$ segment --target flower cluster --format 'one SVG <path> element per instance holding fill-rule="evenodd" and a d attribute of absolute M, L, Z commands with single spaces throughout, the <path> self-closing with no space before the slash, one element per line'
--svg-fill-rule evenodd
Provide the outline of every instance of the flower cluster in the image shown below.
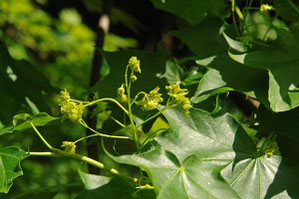
<path fill-rule="evenodd" d="M 267 4 L 262 4 L 260 7 L 260 11 L 264 13 L 268 11 L 269 10 L 273 10 L 273 6 L 271 6 Z"/>
<path fill-rule="evenodd" d="M 126 94 L 125 93 L 125 89 L 123 84 L 122 83 L 121 87 L 118 88 L 117 91 L 118 100 L 122 103 L 124 104 L 127 103 L 128 99 Z"/>
<path fill-rule="evenodd" d="M 76 146 L 73 142 L 69 141 L 63 141 L 63 144 L 60 146 L 65 149 L 65 151 L 73 154 L 74 153 L 75 153 Z"/>
<path fill-rule="evenodd" d="M 145 94 L 143 98 L 139 101 L 136 102 L 136 104 L 142 106 L 142 109 L 146 111 L 149 111 L 157 108 L 160 103 L 163 102 L 162 94 L 160 93 L 159 92 L 160 87 L 156 87 L 156 88 L 149 92 L 149 94 Z"/>
<path fill-rule="evenodd" d="M 129 59 L 128 64 L 129 66 L 133 72 L 136 72 L 141 73 L 140 64 L 140 60 L 138 60 L 136 56 L 133 56 Z"/>
<path fill-rule="evenodd" d="M 84 107 L 82 103 L 76 103 L 71 101 L 70 96 L 70 95 L 66 89 L 62 91 L 61 90 L 60 104 L 59 104 L 61 107 L 61 113 L 67 115 L 70 119 L 71 121 L 76 122 L 80 122 L 81 119 L 84 111 Z"/>
<path fill-rule="evenodd" d="M 191 105 L 188 97 L 185 96 L 188 94 L 187 89 L 181 89 L 179 85 L 175 84 L 171 84 L 171 85 L 165 87 L 168 91 L 168 95 L 175 99 L 175 100 L 179 106 L 183 109 L 186 116 L 187 117 L 189 117 L 190 112 L 189 110 L 191 107 Z"/>

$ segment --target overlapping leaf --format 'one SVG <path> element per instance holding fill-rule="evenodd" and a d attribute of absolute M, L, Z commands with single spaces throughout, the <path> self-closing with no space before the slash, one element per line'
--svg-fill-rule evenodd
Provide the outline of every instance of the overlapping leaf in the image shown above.
<path fill-rule="evenodd" d="M 85 187 L 85 189 L 90 190 L 98 188 L 108 183 L 112 179 L 109 177 L 102 176 L 91 174 L 89 174 L 84 172 L 79 169 L 78 172 L 83 183 L 84 183 Z"/>
<path fill-rule="evenodd" d="M 268 93 L 268 76 L 266 71 L 259 69 L 257 69 L 244 65 L 233 60 L 226 53 L 222 53 L 212 58 L 212 59 L 207 65 L 211 68 L 204 76 L 201 80 L 199 84 L 196 92 L 192 100 L 193 102 L 197 102 L 202 100 L 211 95 L 229 91 L 234 90 L 242 92 L 252 92 L 258 100 L 259 100 L 268 107 L 269 105 L 267 93 Z M 197 63 L 201 63 L 201 61 Z"/>
<path fill-rule="evenodd" d="M 31 117 L 30 115 L 26 113 L 21 113 L 23 114 L 18 114 L 13 117 L 13 120 L 11 125 L 4 127 L 0 129 L 0 135 L 7 133 L 11 133 L 16 130 L 17 131 L 23 130 L 27 128 L 31 128 L 29 121 L 33 122 L 35 126 L 43 126 L 55 123 L 55 122 L 59 122 L 60 118 L 51 116 L 46 113 L 40 113 L 36 114 Z"/>
<path fill-rule="evenodd" d="M 81 179 L 82 179 L 86 187 L 86 189 L 77 196 L 76 199 L 96 199 L 101 198 L 118 199 L 122 198 L 131 199 L 154 199 L 155 197 L 155 192 L 151 189 L 141 189 L 136 191 L 132 185 L 132 184 L 118 176 L 115 176 L 111 178 L 100 176 L 92 175 L 81 172 L 80 173 Z"/>
<path fill-rule="evenodd" d="M 268 70 L 269 76 L 269 87 L 268 96 L 270 104 L 271 109 L 276 112 L 280 112 L 289 110 L 299 105 L 299 91 L 298 93 L 299 82 L 297 74 L 299 73 L 299 57 L 298 59 L 299 48 L 297 44 L 299 43 L 299 35 L 281 29 L 277 29 L 277 38 L 275 42 L 269 47 L 265 47 L 261 49 L 241 55 L 232 55 L 232 59 L 233 58 L 241 63 L 251 67 L 266 70 Z"/>
<path fill-rule="evenodd" d="M 216 16 L 224 18 L 228 15 L 227 2 L 223 0 L 203 0 L 199 1 L 197 0 L 187 0 L 183 1 L 179 0 L 152 0 L 153 3 L 156 8 L 161 9 L 165 11 L 167 11 L 177 15 L 186 20 L 192 24 L 197 24 L 203 21 L 206 17 L 211 16 Z"/>
<path fill-rule="evenodd" d="M 207 18 L 204 22 L 200 24 L 175 31 L 172 31 L 171 34 L 172 35 L 179 38 L 196 54 L 198 58 L 205 58 L 211 56 L 213 56 L 226 50 L 228 46 L 225 41 L 221 34 L 221 28 L 223 25 L 223 21 L 218 18 Z"/>
<path fill-rule="evenodd" d="M 37 106 L 40 111 L 49 111 L 48 106 L 45 101 L 45 94 L 48 94 L 54 90 L 51 86 L 46 78 L 35 68 L 25 61 L 17 61 L 12 59 L 9 54 L 6 48 L 2 45 L 0 45 L 0 105 L 6 109 L 0 108 L 0 121 L 6 125 L 11 122 L 12 118 L 15 114 L 21 107 L 21 105 L 27 105 L 28 101 L 32 102 Z"/>
<path fill-rule="evenodd" d="M 6 147 L 0 150 L 0 193 L 7 193 L 12 185 L 13 183 L 13 179 L 23 174 L 20 164 L 20 161 L 24 159 L 28 156 L 24 151 L 16 147 Z"/>
<path fill-rule="evenodd" d="M 110 52 L 100 51 L 105 58 L 110 68 L 110 72 L 103 81 L 97 83 L 92 89 L 92 91 L 98 91 L 100 96 L 105 97 L 116 97 L 116 91 L 124 82 L 124 77 L 125 71 L 128 61 L 130 57 L 135 56 L 140 60 L 140 67 L 142 72 L 141 74 L 137 73 L 137 81 L 132 84 L 132 91 L 134 95 L 138 91 L 144 90 L 143 91 L 147 92 L 153 89 L 157 86 L 165 85 L 165 80 L 160 79 L 156 78 L 156 74 L 160 73 L 165 71 L 165 67 L 166 63 L 170 58 L 162 48 L 156 52 L 148 52 L 132 50 L 115 52 Z"/>
<path fill-rule="evenodd" d="M 299 181 L 299 177 L 298 166 L 293 166 L 290 164 L 283 161 L 281 157 L 275 155 L 270 157 L 264 156 L 252 159 L 251 158 L 243 160 L 239 162 L 235 165 L 231 164 L 221 171 L 221 174 L 224 178 L 234 189 L 240 195 L 242 199 L 254 199 L 271 198 L 275 196 L 279 198 L 295 198 L 299 197 L 296 185 Z"/>
<path fill-rule="evenodd" d="M 299 163 L 298 155 L 299 145 L 299 135 L 298 131 L 299 127 L 299 122 L 294 122 L 293 118 L 297 118 L 299 115 L 299 109 L 298 107 L 289 111 L 285 112 L 277 113 L 272 113 L 268 111 L 263 107 L 260 107 L 259 110 L 260 126 L 259 130 L 261 134 L 267 135 L 273 132 L 277 135 L 278 144 L 282 153 L 284 158 L 295 162 Z"/>

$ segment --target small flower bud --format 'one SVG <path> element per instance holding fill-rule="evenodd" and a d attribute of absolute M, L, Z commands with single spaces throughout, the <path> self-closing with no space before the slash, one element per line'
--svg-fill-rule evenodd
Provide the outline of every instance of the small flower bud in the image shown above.
<path fill-rule="evenodd" d="M 75 152 L 76 146 L 73 142 L 69 141 L 63 141 L 63 144 L 61 146 L 66 152 L 74 154 Z"/>
<path fill-rule="evenodd" d="M 264 13 L 270 10 L 273 10 L 273 6 L 271 6 L 267 4 L 262 4 L 260 7 L 260 12 L 263 12 Z"/>
<path fill-rule="evenodd" d="M 137 77 L 134 75 L 132 75 L 131 78 L 133 82 L 137 81 Z"/>
<path fill-rule="evenodd" d="M 125 94 L 125 89 L 123 84 L 122 83 L 121 88 L 120 86 L 117 90 L 117 95 L 120 96 Z"/>
<path fill-rule="evenodd" d="M 121 88 L 120 86 L 117 90 L 117 96 L 118 94 L 117 100 L 124 104 L 127 103 L 128 98 L 127 97 L 125 93 L 125 89 L 123 84 L 122 83 Z"/>

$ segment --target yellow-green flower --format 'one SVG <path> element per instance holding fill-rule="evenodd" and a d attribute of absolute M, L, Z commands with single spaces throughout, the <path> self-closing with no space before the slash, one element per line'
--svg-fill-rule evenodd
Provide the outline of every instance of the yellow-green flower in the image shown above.
<path fill-rule="evenodd" d="M 69 141 L 63 141 L 63 145 L 62 143 L 61 147 L 64 148 L 65 151 L 73 154 L 74 153 L 75 153 L 76 146 L 73 142 Z"/>
<path fill-rule="evenodd" d="M 69 92 L 65 89 L 60 92 L 61 95 L 59 99 L 60 104 L 66 103 L 70 101 L 70 96 Z"/>
<path fill-rule="evenodd" d="M 183 109 L 185 114 L 187 118 L 189 117 L 190 113 L 189 108 L 190 110 L 192 106 L 191 105 L 189 98 L 185 96 L 188 94 L 187 89 L 181 89 L 179 85 L 175 84 L 171 84 L 171 85 L 164 87 L 169 91 L 168 94 L 169 96 L 173 97 L 179 106 Z"/>
<path fill-rule="evenodd" d="M 179 85 L 175 84 L 171 84 L 171 85 L 165 87 L 167 91 L 168 90 L 169 91 L 168 94 L 170 96 L 176 98 L 178 94 L 182 95 L 186 95 L 188 94 L 187 89 L 181 89 Z"/>
<path fill-rule="evenodd" d="M 84 111 L 84 107 L 82 103 L 78 103 L 72 102 L 71 101 L 67 103 L 61 105 L 61 113 L 67 115 L 71 121 L 75 122 L 80 122 L 81 119 Z"/>
<path fill-rule="evenodd" d="M 265 13 L 266 12 L 269 10 L 273 10 L 273 6 L 271 6 L 267 4 L 262 4 L 260 7 L 260 11 Z"/>
<path fill-rule="evenodd" d="M 141 73 L 140 64 L 140 60 L 138 60 L 136 56 L 133 56 L 129 59 L 128 64 L 132 71 L 136 72 Z"/>
<path fill-rule="evenodd" d="M 145 94 L 143 98 L 140 101 L 136 102 L 136 104 L 142 106 L 142 109 L 146 111 L 149 111 L 157 108 L 160 103 L 163 102 L 162 94 L 160 93 L 159 92 L 160 87 L 156 87 L 156 88 L 149 92 L 149 94 Z"/>
<path fill-rule="evenodd" d="M 59 105 L 62 107 L 60 109 L 61 113 L 67 115 L 70 120 L 74 122 L 80 122 L 81 119 L 84 111 L 84 107 L 82 103 L 78 103 L 74 102 L 71 101 L 70 95 L 66 89 L 62 91 L 61 90 L 61 95 L 59 101 L 60 101 Z"/>

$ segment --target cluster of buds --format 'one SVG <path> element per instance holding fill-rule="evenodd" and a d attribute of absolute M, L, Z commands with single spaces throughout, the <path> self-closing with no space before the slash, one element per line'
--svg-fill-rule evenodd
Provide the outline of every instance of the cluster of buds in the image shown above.
<path fill-rule="evenodd" d="M 129 59 L 128 64 L 132 71 L 136 72 L 141 73 L 140 64 L 140 60 L 138 60 L 136 56 L 133 56 Z"/>
<path fill-rule="evenodd" d="M 117 93 L 118 99 L 121 103 L 126 104 L 128 100 L 127 95 L 125 93 L 125 89 L 123 83 L 120 88 L 119 86 L 118 90 L 117 88 Z"/>
<path fill-rule="evenodd" d="M 133 82 L 137 81 L 137 78 L 135 74 L 134 76 L 134 72 L 136 72 L 141 73 L 140 64 L 140 60 L 138 60 L 136 56 L 133 56 L 129 59 L 128 64 L 128 65 L 133 73 L 131 75 L 131 77 L 130 77 Z"/>
<path fill-rule="evenodd" d="M 272 10 L 273 10 L 273 6 L 271 6 L 267 4 L 262 4 L 260 7 L 260 12 L 266 13 L 267 11 Z"/>
<path fill-rule="evenodd" d="M 63 144 L 61 146 L 66 152 L 74 154 L 75 152 L 76 146 L 73 142 L 69 141 L 63 141 Z"/>
<path fill-rule="evenodd" d="M 149 111 L 157 108 L 160 103 L 163 102 L 162 94 L 160 93 L 159 92 L 160 87 L 156 87 L 156 88 L 149 92 L 149 94 L 145 94 L 143 98 L 139 101 L 136 102 L 137 105 L 142 106 L 142 109 L 146 111 Z"/>
<path fill-rule="evenodd" d="M 189 110 L 191 107 L 191 105 L 188 97 L 185 96 L 188 94 L 187 89 L 181 89 L 179 85 L 175 84 L 171 84 L 171 85 L 165 87 L 168 91 L 168 95 L 175 99 L 175 100 L 179 106 L 183 109 L 186 116 L 187 117 L 189 117 L 190 112 Z"/>
<path fill-rule="evenodd" d="M 71 102 L 70 95 L 66 89 L 62 91 L 61 90 L 60 104 L 59 104 L 61 107 L 61 113 L 67 115 L 71 121 L 76 122 L 80 122 L 81 119 L 84 111 L 84 107 L 82 103 Z"/>

